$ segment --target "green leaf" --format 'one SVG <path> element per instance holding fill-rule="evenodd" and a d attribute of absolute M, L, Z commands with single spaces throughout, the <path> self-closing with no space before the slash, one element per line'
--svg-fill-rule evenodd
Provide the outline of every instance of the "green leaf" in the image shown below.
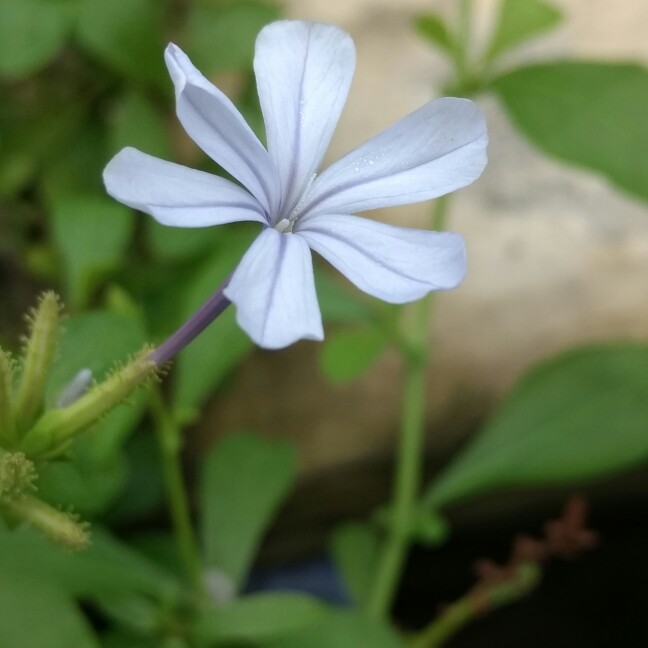
<path fill-rule="evenodd" d="M 143 519 L 151 519 L 163 509 L 165 504 L 165 488 L 160 463 L 158 441 L 154 434 L 134 434 L 128 440 L 124 448 L 125 458 L 128 463 L 128 477 L 120 496 L 113 504 L 103 519 L 104 523 L 121 528 L 125 526 L 139 523 Z"/>
<path fill-rule="evenodd" d="M 315 281 L 317 294 L 323 319 L 327 322 L 351 323 L 356 322 L 372 322 L 373 312 L 369 302 L 365 298 L 363 294 L 334 277 L 332 273 L 323 269 L 316 263 L 315 268 Z"/>
<path fill-rule="evenodd" d="M 146 339 L 142 325 L 137 319 L 101 310 L 96 310 L 66 318 L 59 344 L 58 359 L 50 374 L 47 390 L 47 399 L 50 404 L 54 403 L 63 389 L 82 367 L 90 369 L 97 380 L 103 379 L 116 364 L 127 360 L 130 355 L 140 350 Z"/>
<path fill-rule="evenodd" d="M 129 593 L 123 594 L 98 597 L 95 602 L 103 613 L 123 627 L 142 635 L 154 635 L 162 620 L 159 606 L 149 598 L 138 594 Z"/>
<path fill-rule="evenodd" d="M 254 53 L 254 43 L 258 33 L 264 25 L 280 18 L 280 11 L 277 5 L 257 0 L 238 0 L 235 2 L 194 4 L 189 15 L 186 30 L 186 48 L 195 65 L 206 74 L 223 71 L 236 70 L 246 70 L 251 67 Z"/>
<path fill-rule="evenodd" d="M 196 408 L 232 370 L 243 359 L 254 349 L 253 344 L 236 323 L 234 308 L 228 308 L 178 356 L 175 369 L 175 407 L 182 409 Z M 218 245 L 215 254 L 198 273 L 192 285 L 188 285 L 185 304 L 182 313 L 184 318 L 190 317 L 210 296 L 234 269 L 253 239 L 255 231 L 245 228 L 221 228 Z"/>
<path fill-rule="evenodd" d="M 546 153 L 567 162 L 601 173 L 617 186 L 646 201 L 648 196 L 648 130 L 645 126 L 648 109 L 648 68 L 630 64 L 558 62 L 523 68 L 495 79 L 492 85 L 514 122 L 533 143 Z"/>
<path fill-rule="evenodd" d="M 124 488 L 127 480 L 126 464 L 121 456 L 114 456 L 101 462 L 81 456 L 76 448 L 71 461 L 46 463 L 39 469 L 38 486 L 41 497 L 48 502 L 63 507 L 71 507 L 85 518 L 94 516 L 108 508 L 114 501 Z"/>
<path fill-rule="evenodd" d="M 420 35 L 436 45 L 447 53 L 454 54 L 456 50 L 457 46 L 454 36 L 439 16 L 430 13 L 426 13 L 418 16 L 415 20 L 415 28 Z"/>
<path fill-rule="evenodd" d="M 72 505 L 85 515 L 94 515 L 103 510 L 111 503 L 125 485 L 126 472 L 123 460 L 118 453 L 126 437 L 140 419 L 144 406 L 144 394 L 134 394 L 129 402 L 117 407 L 90 431 L 75 442 L 74 451 L 68 462 L 47 464 L 42 467 L 39 485 L 42 496 L 50 502 L 68 506 Z M 140 323 L 136 320 L 104 311 L 95 311 L 66 319 L 58 350 L 58 359 L 49 376 L 46 393 L 46 401 L 51 408 L 65 388 L 81 369 L 90 369 L 95 379 L 100 381 L 115 364 L 125 361 L 129 355 L 139 350 L 145 342 L 145 335 Z"/>
<path fill-rule="evenodd" d="M 3 575 L 2 587 L 0 587 L 0 645 L 10 647 L 30 647 L 47 646 L 47 648 L 98 648 L 98 644 L 84 618 L 73 601 L 57 588 L 43 581 L 34 574 L 29 578 L 12 579 Z"/>
<path fill-rule="evenodd" d="M 172 573 L 180 580 L 186 579 L 186 570 L 181 557 L 179 555 L 176 541 L 170 529 L 162 531 L 153 531 L 143 532 L 129 538 L 129 543 L 131 547 L 151 561 L 158 565 L 163 565 L 165 569 Z"/>
<path fill-rule="evenodd" d="M 101 381 L 117 363 L 126 361 L 128 357 L 142 348 L 146 339 L 141 323 L 133 319 L 105 311 L 93 311 L 66 319 L 63 334 L 59 342 L 58 359 L 49 376 L 45 399 L 53 407 L 64 389 L 81 369 L 89 369 L 96 380 Z M 120 444 L 124 434 L 124 429 L 131 427 L 133 419 L 137 418 L 137 407 L 132 404 L 120 406 L 107 416 L 103 423 L 96 427 L 93 433 L 94 454 L 98 457 L 109 457 Z M 105 428 L 110 430 L 102 433 Z"/>
<path fill-rule="evenodd" d="M 182 638 L 175 636 L 160 637 L 158 633 L 152 636 L 144 637 L 140 634 L 128 632 L 121 629 L 109 630 L 108 633 L 102 635 L 102 648 L 193 648 Z"/>
<path fill-rule="evenodd" d="M 166 89 L 168 85 L 168 79 L 163 62 L 163 15 L 164 5 L 154 0 L 85 0 L 78 22 L 77 36 L 81 44 L 87 51 L 113 70 L 133 80 L 157 86 Z"/>
<path fill-rule="evenodd" d="M 60 589 L 67 595 L 77 597 L 96 597 L 122 594 L 126 592 L 135 592 L 148 595 L 156 600 L 165 601 L 175 600 L 181 593 L 181 587 L 176 579 L 156 565 L 118 541 L 99 528 L 93 526 L 91 547 L 77 553 L 66 551 L 55 545 L 38 533 L 28 528 L 22 528 L 9 532 L 0 532 L 0 570 L 3 575 L 3 582 L 26 579 L 34 576 L 44 585 L 50 584 Z"/>
<path fill-rule="evenodd" d="M 64 259 L 67 290 L 68 297 L 73 304 L 78 305 L 84 304 L 97 284 L 105 275 L 119 266 L 132 235 L 134 223 L 133 214 L 128 208 L 101 196 L 85 195 L 75 195 L 55 200 L 52 216 L 52 235 Z"/>
<path fill-rule="evenodd" d="M 447 520 L 434 511 L 420 506 L 415 509 L 412 521 L 411 534 L 411 538 L 417 543 L 431 547 L 435 547 L 443 544 L 448 538 L 450 530 Z"/>
<path fill-rule="evenodd" d="M 216 250 L 222 237 L 222 230 L 216 227 L 210 228 L 179 228 L 162 225 L 150 217 L 146 221 L 147 238 L 154 255 L 164 261 L 183 261 L 206 254 L 210 250 Z"/>
<path fill-rule="evenodd" d="M 335 563 L 341 573 L 348 590 L 355 602 L 360 605 L 366 604 L 370 597 L 379 556 L 380 543 L 375 531 L 367 524 L 352 523 L 341 527 L 335 530 L 332 540 L 331 549 Z"/>
<path fill-rule="evenodd" d="M 9 104 L 2 107 L 2 117 L 0 121 L 2 153 L 0 157 L 0 196 L 16 194 L 25 188 L 34 178 L 40 170 L 41 166 L 56 158 L 65 157 L 65 150 L 78 128 L 83 106 L 50 102 L 46 109 L 28 110 L 22 105 Z"/>
<path fill-rule="evenodd" d="M 432 485 L 424 500 L 429 507 L 436 508 L 466 497 L 497 489 L 574 483 L 607 475 L 638 465 L 648 459 L 648 346 L 639 344 L 617 344 L 608 346 L 581 348 L 557 357 L 532 370 L 515 388 L 496 415 L 478 434 Z"/>
<path fill-rule="evenodd" d="M 39 178 L 49 212 L 53 209 L 53 205 L 58 201 L 73 194 L 86 195 L 92 192 L 103 197 L 105 192 L 102 180 L 102 172 L 109 157 L 106 141 L 106 132 L 103 122 L 79 118 L 76 130 L 59 142 L 55 149 L 45 160 Z"/>
<path fill-rule="evenodd" d="M 113 155 L 125 147 L 134 147 L 154 156 L 166 159 L 172 159 L 172 153 L 168 134 L 163 120 L 155 106 L 145 95 L 137 91 L 133 90 L 121 98 L 112 117 L 110 136 L 110 148 Z"/>
<path fill-rule="evenodd" d="M 376 329 L 363 328 L 336 332 L 328 335 L 322 347 L 320 355 L 320 367 L 328 379 L 334 383 L 342 383 L 350 381 L 359 377 L 379 358 L 388 346 L 388 340 L 380 330 Z"/>
<path fill-rule="evenodd" d="M 160 639 L 156 637 L 143 638 L 140 634 L 126 631 L 120 628 L 110 630 L 101 636 L 101 644 L 102 648 L 168 648 L 164 644 L 160 644 Z"/>
<path fill-rule="evenodd" d="M 50 0 L 0 0 L 0 70 L 0 74 L 10 79 L 19 79 L 34 73 L 49 62 L 62 46 L 68 34 L 70 25 L 67 14 L 61 3 Z"/>
<path fill-rule="evenodd" d="M 551 29 L 562 21 L 562 12 L 552 5 L 542 0 L 503 0 L 498 23 L 487 51 L 486 60 L 492 60 L 504 52 Z"/>
<path fill-rule="evenodd" d="M 315 599 L 309 596 L 289 593 L 259 594 L 248 596 L 224 606 L 203 610 L 194 627 L 194 633 L 197 640 L 209 646 L 229 641 L 262 641 L 286 635 L 304 628 L 310 628 L 326 615 L 326 607 Z"/>
<path fill-rule="evenodd" d="M 201 490 L 201 528 L 206 565 L 229 577 L 236 588 L 243 585 L 263 534 L 292 486 L 295 477 L 296 461 L 294 449 L 288 442 L 264 439 L 251 433 L 236 433 L 228 436 L 219 441 L 209 454 L 202 469 Z"/>
<path fill-rule="evenodd" d="M 339 611 L 331 611 L 318 622 L 293 633 L 289 635 L 260 643 L 260 648 L 323 648 L 367 647 L 376 648 L 405 648 L 406 644 L 385 622 L 370 618 L 359 612 Z"/>

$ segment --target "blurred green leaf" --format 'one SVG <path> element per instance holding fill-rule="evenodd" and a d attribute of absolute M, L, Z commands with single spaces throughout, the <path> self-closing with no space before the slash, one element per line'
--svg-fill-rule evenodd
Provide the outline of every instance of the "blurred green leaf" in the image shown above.
<path fill-rule="evenodd" d="M 84 120 L 80 119 L 76 129 L 60 142 L 54 155 L 48 155 L 44 161 L 39 176 L 48 211 L 52 211 L 54 203 L 73 194 L 85 195 L 92 191 L 103 196 L 105 191 L 102 180 L 102 172 L 109 157 L 106 142 L 106 132 L 103 124 L 96 120 Z"/>
<path fill-rule="evenodd" d="M 111 124 L 110 139 L 110 149 L 113 154 L 128 146 L 137 148 L 148 154 L 165 159 L 171 159 L 172 155 L 169 137 L 162 118 L 155 106 L 145 95 L 135 90 L 131 91 L 121 98 L 115 109 Z"/>
<path fill-rule="evenodd" d="M 0 645 L 13 648 L 36 648 L 42 646 L 49 648 L 98 648 L 98 644 L 87 622 L 73 601 L 61 591 L 49 583 L 41 581 L 35 573 L 29 578 L 11 579 L 4 574 L 0 590 Z"/>
<path fill-rule="evenodd" d="M 372 309 L 369 303 L 359 291 L 345 284 L 333 276 L 334 275 L 317 264 L 315 264 L 315 281 L 317 294 L 323 319 L 327 322 L 349 323 L 354 322 L 372 322 L 373 314 Z"/>
<path fill-rule="evenodd" d="M 288 634 L 303 628 L 309 628 L 326 615 L 326 607 L 314 598 L 304 595 L 288 593 L 260 594 L 247 596 L 229 604 L 215 608 L 206 609 L 199 617 L 194 627 L 194 633 L 197 640 L 206 646 L 215 646 L 230 641 L 250 641 L 259 642 Z M 300 645 L 311 647 L 310 643 Z M 337 648 L 345 644 L 338 644 Z"/>
<path fill-rule="evenodd" d="M 418 16 L 415 20 L 415 28 L 420 35 L 436 45 L 441 49 L 450 54 L 454 54 L 457 46 L 454 36 L 439 16 L 430 13 L 426 13 Z"/>
<path fill-rule="evenodd" d="M 125 462 L 121 456 L 113 456 L 101 462 L 81 458 L 76 451 L 71 461 L 46 463 L 39 470 L 39 493 L 43 499 L 55 505 L 70 507 L 85 517 L 93 517 L 102 512 L 115 500 L 126 484 L 127 475 Z"/>
<path fill-rule="evenodd" d="M 379 556 L 380 545 L 378 537 L 374 529 L 367 524 L 353 523 L 342 526 L 336 529 L 332 537 L 331 548 L 335 563 L 351 596 L 356 603 L 362 606 L 367 603 L 370 596 Z"/>
<path fill-rule="evenodd" d="M 159 606 L 149 598 L 138 594 L 130 593 L 99 597 L 94 600 L 102 612 L 121 626 L 139 634 L 153 635 L 162 621 Z"/>
<path fill-rule="evenodd" d="M 408 535 L 412 542 L 431 547 L 436 547 L 442 545 L 447 539 L 450 532 L 448 521 L 435 510 L 431 510 L 418 504 L 413 511 L 411 516 Z M 393 508 L 386 504 L 378 509 L 371 518 L 382 528 L 389 529 L 392 523 Z"/>
<path fill-rule="evenodd" d="M 340 331 L 328 334 L 321 349 L 320 358 L 320 367 L 328 379 L 334 383 L 344 383 L 360 377 L 382 354 L 388 346 L 388 341 L 384 334 L 378 329 L 363 328 L 351 330 Z"/>
<path fill-rule="evenodd" d="M 55 200 L 51 219 L 52 235 L 63 257 L 66 273 L 67 297 L 74 305 L 82 305 L 86 303 L 96 285 L 106 274 L 119 266 L 132 235 L 134 223 L 134 215 L 129 209 L 105 197 L 89 195 L 74 195 Z"/>
<path fill-rule="evenodd" d="M 186 579 L 186 569 L 181 557 L 179 555 L 176 541 L 170 529 L 162 531 L 146 531 L 129 538 L 129 546 L 156 564 L 164 566 L 164 569 L 172 573 L 180 580 Z"/>
<path fill-rule="evenodd" d="M 160 463 L 158 442 L 155 434 L 135 434 L 130 436 L 124 448 L 125 458 L 129 466 L 127 481 L 120 495 L 103 518 L 104 523 L 120 527 L 139 522 L 143 519 L 150 519 L 164 508 L 165 498 L 165 491 Z"/>
<path fill-rule="evenodd" d="M 65 319 L 64 328 L 59 344 L 58 359 L 51 371 L 47 387 L 47 401 L 52 407 L 64 388 L 81 369 L 87 368 L 91 370 L 95 379 L 102 380 L 117 363 L 126 361 L 129 356 L 142 348 L 146 338 L 141 323 L 134 319 L 106 311 L 97 310 L 88 312 Z"/>
<path fill-rule="evenodd" d="M 202 402 L 234 367 L 254 349 L 253 344 L 247 336 L 236 324 L 234 307 L 230 307 L 220 316 L 185 349 L 178 356 L 175 369 L 175 394 L 174 404 L 176 408 L 189 409 L 199 406 Z M 247 228 L 231 228 L 220 228 L 219 243 L 214 255 L 199 272 L 193 283 L 187 287 L 185 306 L 182 310 L 183 317 L 189 317 L 201 306 L 235 268 L 257 232 Z"/>
<path fill-rule="evenodd" d="M 136 592 L 147 594 L 156 600 L 165 601 L 175 600 L 181 595 L 181 587 L 178 581 L 164 570 L 97 527 L 93 527 L 90 547 L 74 554 L 55 545 L 38 533 L 28 528 L 22 528 L 9 532 L 0 532 L 0 570 L 3 575 L 3 583 L 12 580 L 19 580 L 36 577 L 43 586 L 51 584 L 64 591 L 66 595 L 78 597 L 96 597 L 122 594 L 126 592 Z"/>
<path fill-rule="evenodd" d="M 562 12 L 551 4 L 540 0 L 503 0 L 497 26 L 492 37 L 486 56 L 487 60 L 492 60 L 506 51 L 551 29 L 562 21 Z"/>
<path fill-rule="evenodd" d="M 19 79 L 34 73 L 49 62 L 63 45 L 71 25 L 62 3 L 49 0 L 0 0 L 0 74 L 11 79 Z"/>
<path fill-rule="evenodd" d="M 184 261 L 204 254 L 211 250 L 215 250 L 218 246 L 219 241 L 222 237 L 222 230 L 216 227 L 208 228 L 180 228 L 161 225 L 152 218 L 146 218 L 147 237 L 152 251 L 158 259 L 165 261 Z"/>
<path fill-rule="evenodd" d="M 288 442 L 267 440 L 250 433 L 237 433 L 225 437 L 219 441 L 206 458 L 202 471 L 201 489 L 202 535 L 206 564 L 227 576 L 237 589 L 243 585 L 263 534 L 291 487 L 295 476 L 296 460 L 294 449 Z"/>
<path fill-rule="evenodd" d="M 6 196 L 18 193 L 25 188 L 42 166 L 54 157 L 61 157 L 78 125 L 81 115 L 80 107 L 76 105 L 58 105 L 51 103 L 46 110 L 30 111 L 20 105 L 3 106 L 0 127 L 2 154 L 0 158 L 0 196 Z"/>
<path fill-rule="evenodd" d="M 153 0 L 84 0 L 77 28 L 77 36 L 83 48 L 113 70 L 133 80 L 157 86 L 166 89 L 169 84 L 163 61 L 164 44 L 162 37 L 164 4 Z"/>
<path fill-rule="evenodd" d="M 443 544 L 449 536 L 450 530 L 447 520 L 434 511 L 418 506 L 415 511 L 412 520 L 411 537 L 414 542 L 431 547 L 435 547 Z"/>
<path fill-rule="evenodd" d="M 39 485 L 43 496 L 50 501 L 61 504 L 74 504 L 83 514 L 94 515 L 110 504 L 124 486 L 126 474 L 123 461 L 118 452 L 125 438 L 141 417 L 144 405 L 144 394 L 135 394 L 128 403 L 118 406 L 90 431 L 76 441 L 70 461 L 66 463 L 53 463 L 44 467 Z M 140 323 L 136 320 L 104 311 L 95 311 L 66 319 L 58 350 L 58 359 L 49 376 L 46 397 L 49 407 L 53 406 L 65 387 L 82 368 L 90 369 L 95 379 L 99 381 L 118 363 L 126 360 L 128 356 L 143 347 L 145 334 Z"/>
<path fill-rule="evenodd" d="M 206 74 L 223 71 L 237 70 L 246 71 L 252 64 L 256 36 L 263 26 L 279 18 L 280 10 L 277 5 L 259 0 L 239 0 L 235 2 L 197 3 L 192 6 L 187 22 L 185 43 L 188 53 L 197 67 Z"/>
<path fill-rule="evenodd" d="M 101 644 L 102 648 L 172 648 L 165 645 L 166 641 L 162 643 L 158 637 L 142 637 L 139 633 L 125 631 L 121 629 L 112 629 L 101 636 Z M 186 648 L 182 646 L 173 646 L 173 648 Z"/>
<path fill-rule="evenodd" d="M 603 476 L 635 466 L 648 459 L 648 346 L 639 344 L 618 344 L 606 346 L 577 349 L 548 361 L 531 371 L 514 389 L 499 411 L 430 487 L 425 497 L 425 505 L 434 508 L 487 491 L 509 487 L 567 484 Z"/>
<path fill-rule="evenodd" d="M 503 102 L 513 121 L 532 142 L 546 153 L 560 159 L 601 173 L 618 186 L 644 201 L 648 200 L 648 129 L 645 124 L 648 111 L 648 69 L 632 64 L 557 62 L 526 67 L 500 77 L 492 81 L 492 87 Z"/>
<path fill-rule="evenodd" d="M 377 648 L 404 648 L 407 644 L 385 623 L 379 620 L 370 618 L 359 612 L 341 611 L 331 611 L 317 622 L 291 634 L 271 640 L 260 642 L 260 648 L 327 648 L 354 648 L 358 647 Z"/>

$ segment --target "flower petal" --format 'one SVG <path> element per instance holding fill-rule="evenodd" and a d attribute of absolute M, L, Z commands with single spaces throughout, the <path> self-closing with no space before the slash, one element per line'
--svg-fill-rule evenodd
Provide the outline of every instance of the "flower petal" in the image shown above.
<path fill-rule="evenodd" d="M 463 239 L 459 234 L 396 227 L 354 216 L 338 215 L 313 216 L 304 222 L 298 221 L 295 230 L 298 236 L 304 238 L 311 248 L 326 259 L 360 289 L 369 294 L 391 303 L 404 303 L 417 299 L 434 290 L 447 290 L 456 287 L 464 277 L 466 269 L 466 257 Z"/>
<path fill-rule="evenodd" d="M 321 316 L 315 290 L 311 255 L 308 246 L 304 240 L 293 234 L 282 234 L 271 228 L 266 228 L 257 238 L 242 259 L 223 294 L 237 306 L 237 322 L 259 346 L 270 349 L 283 348 L 300 339 L 323 340 L 323 331 Z"/>
<path fill-rule="evenodd" d="M 280 188 L 270 156 L 232 102 L 194 67 L 187 55 L 174 44 L 170 44 L 165 51 L 165 60 L 176 90 L 176 108 L 178 117 L 187 133 L 210 157 L 244 185 L 259 201 L 268 212 L 273 212 L 278 205 Z"/>
<path fill-rule="evenodd" d="M 355 50 L 353 42 L 348 34 L 332 25 L 299 21 L 279 21 L 266 26 L 257 37 L 254 65 L 259 96 L 266 126 L 268 149 L 278 171 L 282 189 L 282 205 L 284 210 L 292 210 L 310 179 L 317 170 L 327 148 L 347 97 L 355 66 Z"/>
<path fill-rule="evenodd" d="M 328 168 L 315 181 L 301 216 L 325 213 L 352 213 L 382 207 L 414 203 L 435 198 L 469 184 L 480 175 L 486 164 L 487 131 L 485 121 L 475 103 L 465 99 L 445 98 L 430 102 L 348 154 Z"/>
<path fill-rule="evenodd" d="M 237 221 L 258 221 L 266 224 L 264 212 L 255 199 L 242 188 L 223 178 L 159 159 L 132 148 L 125 148 L 112 159 L 104 171 L 103 178 L 108 193 L 119 202 L 149 214 L 164 225 L 183 227 L 202 227 Z"/>

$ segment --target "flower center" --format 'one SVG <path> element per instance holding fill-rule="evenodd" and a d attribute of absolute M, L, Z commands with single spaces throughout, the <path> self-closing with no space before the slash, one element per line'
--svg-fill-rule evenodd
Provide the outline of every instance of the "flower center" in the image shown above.
<path fill-rule="evenodd" d="M 313 174 L 310 178 L 301 194 L 299 199 L 288 216 L 281 215 L 273 227 L 281 233 L 291 233 L 294 225 L 300 214 L 308 204 L 308 201 L 312 186 L 317 174 Z M 283 209 L 284 214 L 286 213 Z"/>
<path fill-rule="evenodd" d="M 281 233 L 291 233 L 293 228 L 294 221 L 292 221 L 286 218 L 283 218 L 274 225 L 274 229 Z"/>

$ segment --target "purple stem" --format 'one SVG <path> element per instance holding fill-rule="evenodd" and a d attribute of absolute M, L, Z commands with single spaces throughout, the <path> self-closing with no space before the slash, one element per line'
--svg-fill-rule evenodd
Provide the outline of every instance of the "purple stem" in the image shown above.
<path fill-rule="evenodd" d="M 232 303 L 222 294 L 230 281 L 231 274 L 225 280 L 206 302 L 179 328 L 149 354 L 148 360 L 159 366 L 164 364 L 170 360 L 196 337 Z"/>

